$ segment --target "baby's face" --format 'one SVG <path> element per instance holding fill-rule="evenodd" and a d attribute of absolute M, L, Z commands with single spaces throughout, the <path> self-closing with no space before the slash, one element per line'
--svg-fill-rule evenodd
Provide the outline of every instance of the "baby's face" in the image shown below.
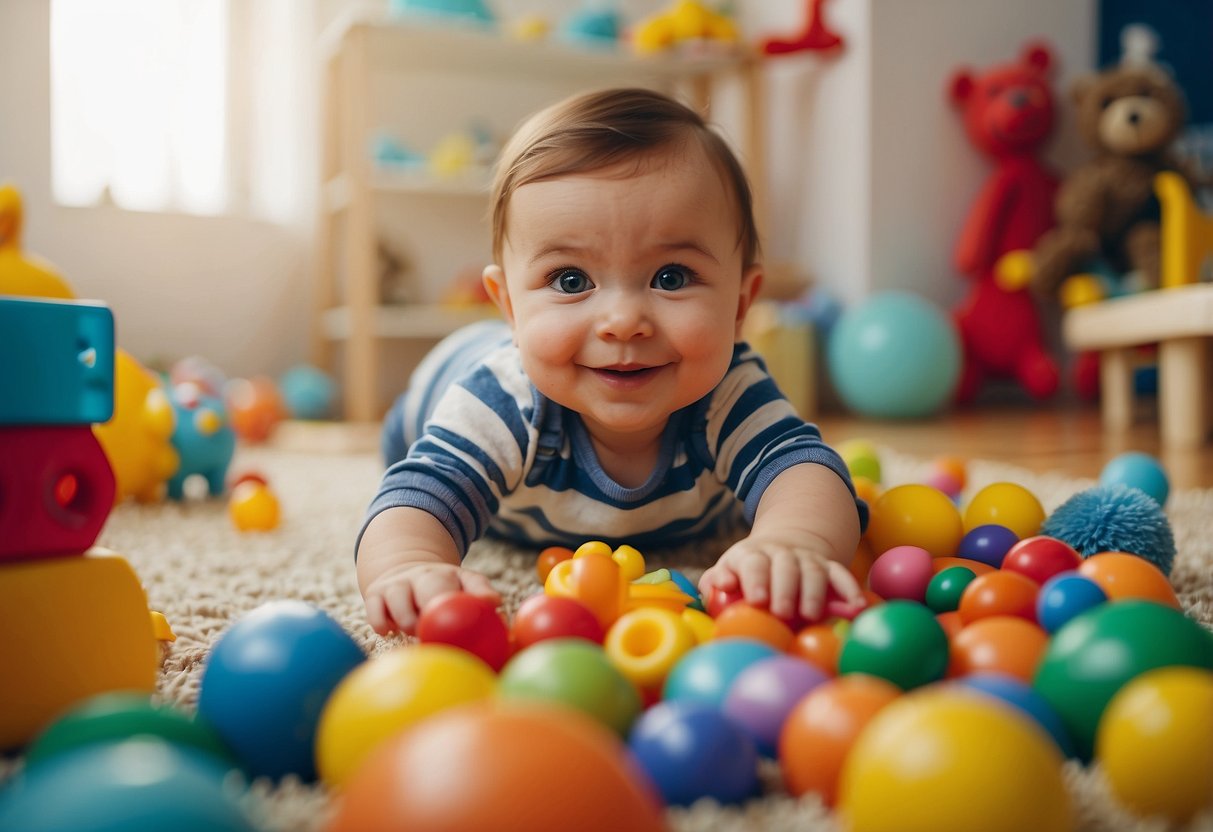
<path fill-rule="evenodd" d="M 724 377 L 745 312 L 761 280 L 757 266 L 745 271 L 737 241 L 739 225 L 734 204 L 719 173 L 698 144 L 693 142 L 603 170 L 527 184 L 517 189 L 510 201 L 501 269 L 486 269 L 486 286 L 511 323 L 527 374 L 543 395 L 582 414 L 590 433 L 598 439 L 659 436 L 670 414 L 704 397 Z"/>

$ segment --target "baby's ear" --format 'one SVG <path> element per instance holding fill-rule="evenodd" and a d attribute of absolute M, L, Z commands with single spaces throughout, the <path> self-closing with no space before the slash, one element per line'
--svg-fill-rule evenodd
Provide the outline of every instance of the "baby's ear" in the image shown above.
<path fill-rule="evenodd" d="M 743 274 L 741 281 L 735 325 L 735 339 L 739 339 L 746 316 L 750 307 L 760 291 L 763 278 L 763 270 L 761 265 L 756 264 L 749 267 Z"/>
<path fill-rule="evenodd" d="M 500 266 L 492 264 L 485 267 L 482 273 L 482 283 L 489 297 L 498 308 L 511 327 L 515 324 L 504 273 Z"/>

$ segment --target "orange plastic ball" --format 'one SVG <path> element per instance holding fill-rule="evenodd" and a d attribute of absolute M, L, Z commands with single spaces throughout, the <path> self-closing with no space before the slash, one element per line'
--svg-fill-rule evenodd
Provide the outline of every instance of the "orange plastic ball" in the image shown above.
<path fill-rule="evenodd" d="M 543 549 L 539 554 L 536 565 L 537 574 L 540 582 L 545 582 L 553 568 L 560 562 L 571 559 L 574 554 L 572 550 L 561 546 L 554 546 Z"/>
<path fill-rule="evenodd" d="M 956 456 L 942 456 L 932 461 L 932 469 L 937 472 L 945 474 L 952 478 L 962 490 L 967 483 L 967 464 L 964 459 Z"/>
<path fill-rule="evenodd" d="M 1078 572 L 1098 584 L 1108 597 L 1109 601 L 1118 601 L 1132 598 L 1153 601 L 1180 610 L 1180 604 L 1167 576 L 1150 562 L 1136 555 L 1120 552 L 1106 552 L 1093 555 L 1079 565 Z"/>
<path fill-rule="evenodd" d="M 1032 682 L 1037 665 L 1048 644 L 1048 634 L 1041 628 L 1021 618 L 1012 616 L 993 616 L 980 619 L 964 627 L 951 641 L 951 659 L 947 675 L 955 677 L 984 672 L 998 672 L 1012 676 L 1028 684 Z"/>
<path fill-rule="evenodd" d="M 666 829 L 664 816 L 650 786 L 638 776 L 623 744 L 607 730 L 582 714 L 561 707 L 498 703 L 454 708 L 386 741 L 348 782 L 327 832 L 390 832 L 407 829 L 447 832 L 494 830 L 498 832 L 608 832 L 627 829 L 636 832 L 659 832 Z"/>
<path fill-rule="evenodd" d="M 957 611 L 953 610 L 937 614 L 936 619 L 945 633 L 950 644 L 963 628 L 964 624 Z"/>
<path fill-rule="evenodd" d="M 240 531 L 268 531 L 278 527 L 280 520 L 280 507 L 278 499 L 266 485 L 252 480 L 245 480 L 234 488 L 229 499 L 228 512 L 233 525 Z"/>
<path fill-rule="evenodd" d="M 982 618 L 1003 615 L 1016 616 L 1036 624 L 1036 602 L 1039 586 L 1030 579 L 1018 573 L 996 570 L 978 576 L 968 584 L 961 596 L 958 612 L 966 626 Z"/>
<path fill-rule="evenodd" d="M 781 768 L 788 791 L 796 796 L 816 791 L 827 805 L 833 805 L 836 799 L 839 775 L 852 746 L 864 727 L 878 712 L 902 693 L 898 687 L 880 678 L 863 674 L 848 674 L 820 685 L 804 697 L 787 716 L 781 732 L 778 751 Z"/>
<path fill-rule="evenodd" d="M 787 651 L 792 645 L 795 635 L 789 626 L 767 611 L 743 602 L 736 602 L 725 608 L 716 619 L 715 638 L 748 638 L 758 640 L 768 644 L 781 652 Z"/>
<path fill-rule="evenodd" d="M 1038 535 L 1045 518 L 1044 508 L 1034 494 L 1019 484 L 1007 482 L 1000 482 L 989 485 L 977 492 L 966 507 L 964 514 L 964 533 L 982 525 L 995 524 L 1009 528 L 1020 540 Z"/>
<path fill-rule="evenodd" d="M 949 497 L 933 487 L 917 484 L 898 486 L 887 491 L 872 505 L 867 537 L 874 553 L 879 554 L 897 546 L 908 545 L 925 549 L 935 557 L 954 556 L 965 531 L 958 510 Z"/>
<path fill-rule="evenodd" d="M 808 626 L 796 633 L 789 649 L 790 653 L 809 662 L 831 676 L 836 676 L 838 672 L 838 661 L 842 640 L 833 625 L 823 623 Z"/>
<path fill-rule="evenodd" d="M 850 566 L 849 570 L 861 587 L 866 586 L 868 573 L 875 558 L 875 554 L 866 538 L 860 540 Z"/>

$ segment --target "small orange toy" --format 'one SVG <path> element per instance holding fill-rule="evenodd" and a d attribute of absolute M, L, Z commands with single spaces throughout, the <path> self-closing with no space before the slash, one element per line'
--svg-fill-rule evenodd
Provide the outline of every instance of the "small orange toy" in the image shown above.
<path fill-rule="evenodd" d="M 229 516 L 237 529 L 243 532 L 272 530 L 278 526 L 280 521 L 280 507 L 278 499 L 268 485 L 253 479 L 247 479 L 238 483 L 233 490 L 228 505 Z"/>

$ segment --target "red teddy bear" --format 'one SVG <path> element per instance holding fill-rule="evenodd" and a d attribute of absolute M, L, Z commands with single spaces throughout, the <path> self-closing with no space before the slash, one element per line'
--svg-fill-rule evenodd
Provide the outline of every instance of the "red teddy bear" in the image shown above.
<path fill-rule="evenodd" d="M 1018 61 L 994 67 L 979 74 L 964 68 L 954 73 L 949 84 L 949 99 L 961 110 L 966 131 L 973 144 L 997 162 L 972 206 L 953 255 L 956 268 L 973 280 L 971 292 L 953 309 L 964 350 L 964 365 L 957 393 L 958 402 L 972 401 L 986 378 L 1014 378 L 1033 398 L 1044 399 L 1055 393 L 1060 379 L 1057 363 L 1044 346 L 1037 307 L 1026 285 L 1006 286 L 997 279 L 996 264 L 1008 252 L 1032 249 L 1037 239 L 1054 225 L 1054 199 L 1060 179 L 1036 157 L 1054 126 L 1054 100 L 1048 74 L 1054 62 L 1048 47 L 1029 43 Z"/>

